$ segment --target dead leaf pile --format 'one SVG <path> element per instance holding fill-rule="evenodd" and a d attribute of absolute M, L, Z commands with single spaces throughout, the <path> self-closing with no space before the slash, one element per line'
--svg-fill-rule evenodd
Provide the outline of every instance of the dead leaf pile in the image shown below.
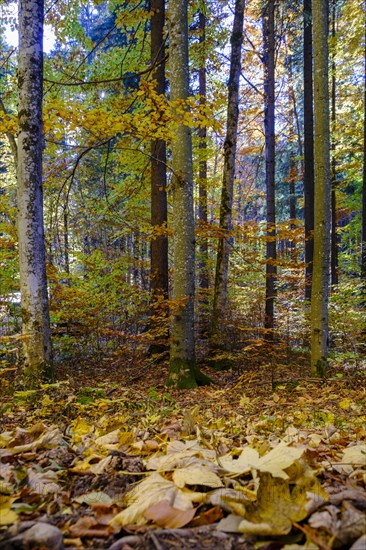
<path fill-rule="evenodd" d="M 304 547 L 327 550 L 361 544 L 365 529 L 366 493 L 366 458 L 365 431 L 361 424 L 359 410 L 343 398 L 341 410 L 347 405 L 358 414 L 353 431 L 347 423 L 334 426 L 332 414 L 326 413 L 323 424 L 302 421 L 301 403 L 310 401 L 310 397 L 295 399 L 286 425 L 277 423 L 285 406 L 280 387 L 271 399 L 263 400 L 262 415 L 253 414 L 252 408 L 255 401 L 243 396 L 239 399 L 239 413 L 228 399 L 227 408 L 232 415 L 219 414 L 217 409 L 188 403 L 194 393 L 189 393 L 186 404 L 168 404 L 165 409 L 157 403 L 150 403 L 142 410 L 133 409 L 105 412 L 105 400 L 97 408 L 99 415 L 81 414 L 65 425 L 38 423 L 29 429 L 14 428 L 0 434 L 0 544 L 21 538 L 23 530 L 31 538 L 39 522 L 52 523 L 62 533 L 64 544 L 72 548 L 110 548 L 120 536 L 145 548 L 158 547 L 154 535 L 165 538 L 163 533 L 187 533 L 189 529 L 199 538 L 207 526 L 221 535 L 211 538 L 224 546 L 224 537 L 234 537 L 234 541 L 243 540 L 251 549 L 258 539 L 291 550 Z M 224 398 L 221 390 L 206 390 L 210 403 Z M 196 392 L 196 403 L 206 394 L 199 388 Z M 243 407 L 250 409 L 250 414 L 243 414 Z M 44 527 L 45 536 L 51 536 Z"/>

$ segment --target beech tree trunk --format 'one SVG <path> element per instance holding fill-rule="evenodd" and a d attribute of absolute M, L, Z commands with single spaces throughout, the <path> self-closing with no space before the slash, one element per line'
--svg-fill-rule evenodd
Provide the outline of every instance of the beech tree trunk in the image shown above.
<path fill-rule="evenodd" d="M 150 280 L 152 325 L 154 321 L 153 316 L 157 314 L 160 318 L 165 316 L 167 312 L 162 307 L 163 302 L 168 299 L 168 239 L 167 234 L 160 234 L 167 228 L 167 199 L 166 186 L 167 182 L 166 169 L 166 141 L 157 138 L 151 142 L 151 222 L 152 228 L 157 230 L 157 235 L 152 237 L 150 252 L 150 269 L 151 275 Z M 152 14 L 151 21 L 151 64 L 156 65 L 153 74 L 156 84 L 155 89 L 158 94 L 165 94 L 165 42 L 164 35 L 165 13 L 165 0 L 151 0 L 151 7 Z M 154 342 L 150 348 L 150 353 L 162 353 L 166 348 L 163 337 L 162 341 Z"/>
<path fill-rule="evenodd" d="M 241 70 L 241 58 L 243 38 L 243 31 L 245 0 L 236 0 L 234 17 L 233 30 L 231 38 L 231 50 L 230 71 L 228 87 L 227 131 L 224 143 L 224 163 L 220 210 L 220 228 L 225 236 L 219 237 L 216 264 L 212 320 L 212 335 L 214 339 L 217 335 L 220 323 L 223 319 L 227 300 L 227 286 L 230 249 L 230 234 L 232 227 L 232 210 L 235 168 L 239 111 L 239 85 Z"/>
<path fill-rule="evenodd" d="M 323 376 L 327 365 L 328 349 L 328 300 L 330 257 L 330 226 L 331 222 L 330 203 L 331 188 L 330 175 L 330 138 L 329 115 L 328 54 L 328 13 L 326 0 L 313 0 L 314 79 L 314 119 L 315 201 L 314 224 L 314 254 L 312 284 L 311 311 L 311 363 L 313 375 Z"/>
<path fill-rule="evenodd" d="M 296 219 L 296 182 L 298 174 L 298 163 L 296 157 L 297 155 L 294 149 L 293 140 L 295 133 L 294 121 L 296 118 L 295 112 L 296 106 L 295 94 L 293 84 L 292 58 L 292 54 L 289 54 L 287 61 L 288 66 L 289 88 L 289 120 L 290 148 L 289 177 L 289 217 L 291 221 L 291 229 L 294 229 L 293 221 Z M 290 248 L 293 249 L 294 245 L 293 241 L 290 241 Z"/>
<path fill-rule="evenodd" d="M 304 26 L 303 58 L 304 96 L 304 213 L 305 235 L 305 300 L 311 300 L 311 285 L 313 266 L 314 242 L 313 243 L 314 220 L 314 124 L 313 101 L 313 66 L 312 29 L 312 5 L 311 0 L 304 0 L 303 14 Z"/>
<path fill-rule="evenodd" d="M 168 385 L 186 389 L 194 387 L 199 383 L 204 383 L 208 380 L 196 369 L 194 326 L 195 328 L 194 310 L 195 288 L 195 232 L 193 196 L 192 137 L 190 128 L 181 122 L 178 126 L 172 145 L 172 180 L 173 202 L 173 229 L 174 237 L 173 304 L 171 333 L 170 362 Z M 188 47 L 188 0 L 170 0 L 170 63 L 171 101 L 188 99 L 189 90 Z"/>
<path fill-rule="evenodd" d="M 265 72 L 264 87 L 265 117 L 264 121 L 265 131 L 266 188 L 266 208 L 267 230 L 266 253 L 266 285 L 265 308 L 265 335 L 268 340 L 273 339 L 274 319 L 275 285 L 277 272 L 276 261 L 276 218 L 275 195 L 275 0 L 267 0 L 263 14 L 263 27 L 264 49 L 263 59 Z"/>
<path fill-rule="evenodd" d="M 199 330 L 202 336 L 207 336 L 207 319 L 208 313 L 207 309 L 208 301 L 209 276 L 208 263 L 208 240 L 206 236 L 201 236 L 201 243 L 199 248 L 200 258 L 198 267 L 199 273 L 198 279 L 199 291 L 201 295 L 200 302 L 201 310 L 199 313 Z M 204 126 L 199 129 L 199 186 L 198 209 L 198 221 L 204 231 L 207 226 L 208 219 L 207 202 L 207 128 Z M 199 13 L 199 28 L 200 32 L 199 36 L 200 52 L 199 81 L 199 86 L 200 103 L 203 108 L 206 103 L 206 95 L 207 91 L 206 80 L 206 56 L 205 52 L 206 30 L 206 16 L 201 10 Z"/>
<path fill-rule="evenodd" d="M 332 37 L 333 41 L 332 48 L 331 79 L 331 132 L 332 136 L 331 141 L 331 149 L 332 153 L 331 166 L 331 286 L 338 284 L 338 247 L 337 224 L 337 197 L 336 193 L 337 183 L 336 158 L 335 159 L 336 145 L 336 72 L 335 55 L 336 19 L 336 0 L 333 0 L 332 7 Z"/>
<path fill-rule="evenodd" d="M 43 19 L 44 7 L 43 0 L 20 0 L 19 7 L 18 106 L 18 122 L 19 126 L 17 174 L 18 188 L 18 222 L 21 302 L 23 341 L 25 360 L 25 377 L 28 387 L 35 387 L 43 380 L 52 377 L 50 329 L 46 273 L 43 214 L 42 179 L 42 155 L 43 143 L 42 120 L 43 66 Z"/>
<path fill-rule="evenodd" d="M 364 143 L 363 148 L 364 152 L 363 175 L 362 203 L 362 218 L 361 241 L 361 277 L 366 283 L 366 80 L 364 86 Z M 366 1 L 364 5 L 365 29 L 365 75 L 366 73 Z"/>

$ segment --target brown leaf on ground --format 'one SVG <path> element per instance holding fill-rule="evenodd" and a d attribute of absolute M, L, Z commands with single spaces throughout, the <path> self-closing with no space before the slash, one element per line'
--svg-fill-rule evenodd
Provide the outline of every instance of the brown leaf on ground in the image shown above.
<path fill-rule="evenodd" d="M 188 524 L 194 517 L 196 509 L 184 510 L 180 510 L 171 506 L 167 500 L 163 500 L 151 506 L 145 511 L 144 516 L 148 519 L 154 521 L 158 525 L 164 528 L 168 528 L 173 529 L 180 528 Z"/>
<path fill-rule="evenodd" d="M 219 506 L 215 506 L 207 510 L 202 512 L 196 517 L 192 520 L 191 525 L 193 527 L 197 527 L 205 525 L 209 525 L 217 522 L 223 518 L 223 509 Z"/>
<path fill-rule="evenodd" d="M 76 523 L 69 527 L 68 531 L 73 537 L 88 538 L 92 538 L 96 537 L 105 538 L 109 537 L 114 531 L 110 525 L 103 525 L 99 523 L 96 519 L 90 516 L 84 516 L 79 519 Z"/>

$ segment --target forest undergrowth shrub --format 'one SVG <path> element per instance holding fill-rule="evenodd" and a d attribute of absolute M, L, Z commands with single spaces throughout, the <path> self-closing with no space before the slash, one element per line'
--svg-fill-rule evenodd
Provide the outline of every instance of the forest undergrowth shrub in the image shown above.
<path fill-rule="evenodd" d="M 331 346 L 331 355 L 333 364 L 343 366 L 347 368 L 366 368 L 366 336 L 365 332 L 366 322 L 366 313 L 364 305 L 364 294 L 363 285 L 357 280 L 351 279 L 345 282 L 341 283 L 331 290 L 329 305 L 329 315 Z"/>
<path fill-rule="evenodd" d="M 95 259 L 88 257 L 88 275 L 73 274 L 65 276 L 57 274 L 56 270 L 49 274 L 50 288 L 50 304 L 51 322 L 54 334 L 55 350 L 60 353 L 61 358 L 80 352 L 84 355 L 115 353 L 127 344 L 133 349 L 140 342 L 134 337 L 145 329 L 147 320 L 148 293 L 138 286 L 130 282 L 121 261 L 112 262 L 101 258 L 99 252 Z"/>

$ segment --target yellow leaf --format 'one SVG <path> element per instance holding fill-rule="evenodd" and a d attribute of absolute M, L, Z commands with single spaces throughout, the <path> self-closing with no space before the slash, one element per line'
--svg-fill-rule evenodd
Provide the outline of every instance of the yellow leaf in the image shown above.
<path fill-rule="evenodd" d="M 235 459 L 230 455 L 225 455 L 219 459 L 219 465 L 224 469 L 231 473 L 239 474 L 243 474 L 249 472 L 252 468 L 256 468 L 258 463 L 259 457 L 259 452 L 251 447 L 245 447 L 239 457 Z"/>
<path fill-rule="evenodd" d="M 223 487 L 223 484 L 220 478 L 212 471 L 205 467 L 199 466 L 196 466 L 187 468 L 177 469 L 173 472 L 173 480 L 178 487 L 182 488 L 186 485 L 200 485 L 207 486 L 213 488 Z"/>
<path fill-rule="evenodd" d="M 10 508 L 12 504 L 15 499 L 4 495 L 0 495 L 0 526 L 10 525 L 18 521 L 19 521 L 18 515 Z"/>
<path fill-rule="evenodd" d="M 289 476 L 283 471 L 293 464 L 296 460 L 300 458 L 304 451 L 304 448 L 292 447 L 281 441 L 277 446 L 264 456 L 260 457 L 258 451 L 250 447 L 245 447 L 240 456 L 236 459 L 229 455 L 220 458 L 219 462 L 222 467 L 231 473 L 240 474 L 246 473 L 253 469 L 270 473 L 275 477 L 279 477 L 286 480 Z"/>
<path fill-rule="evenodd" d="M 80 440 L 80 436 L 88 434 L 93 430 L 93 427 L 89 424 L 81 417 L 77 417 L 72 423 L 70 427 L 70 433 L 73 437 L 74 439 L 79 440 Z"/>
<path fill-rule="evenodd" d="M 115 516 L 110 523 L 115 527 L 121 527 L 128 524 L 133 524 L 142 525 L 146 524 L 146 519 L 144 515 L 148 508 L 162 500 L 167 500 L 171 506 L 180 510 L 189 510 L 193 508 L 192 502 L 188 492 L 183 492 L 176 486 L 174 482 L 167 480 L 158 473 L 154 472 L 146 479 L 140 483 L 126 495 L 126 502 L 131 504 L 124 510 Z"/>

